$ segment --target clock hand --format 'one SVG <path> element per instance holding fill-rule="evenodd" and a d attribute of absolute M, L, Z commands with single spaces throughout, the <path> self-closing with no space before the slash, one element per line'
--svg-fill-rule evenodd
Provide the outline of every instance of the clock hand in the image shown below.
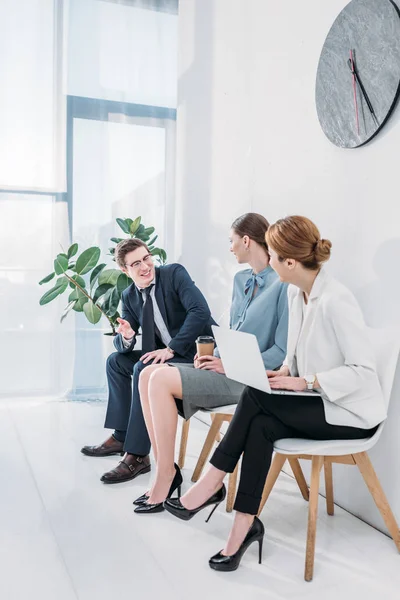
<path fill-rule="evenodd" d="M 379 126 L 379 122 L 377 118 L 369 98 L 365 89 L 362 83 L 355 64 L 354 59 L 352 62 L 349 58 L 348 63 L 349 67 L 359 85 L 372 117 L 376 125 Z"/>
<path fill-rule="evenodd" d="M 351 70 L 353 76 L 352 79 L 353 89 L 353 93 L 355 112 L 357 131 L 358 136 L 359 134 L 359 119 L 358 110 L 357 97 L 356 82 L 356 78 L 354 68 L 353 52 L 350 49 L 350 57 L 348 61 L 349 66 Z"/>

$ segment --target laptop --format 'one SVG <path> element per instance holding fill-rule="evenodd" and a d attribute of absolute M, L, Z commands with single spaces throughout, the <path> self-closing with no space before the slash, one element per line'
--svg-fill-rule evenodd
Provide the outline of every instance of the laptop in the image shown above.
<path fill-rule="evenodd" d="M 224 328 L 212 325 L 212 329 L 225 372 L 227 377 L 243 384 L 271 394 L 291 395 L 295 394 L 311 396 L 321 396 L 317 391 L 306 390 L 297 392 L 295 391 L 271 389 L 262 358 L 256 336 L 252 334 Z"/>

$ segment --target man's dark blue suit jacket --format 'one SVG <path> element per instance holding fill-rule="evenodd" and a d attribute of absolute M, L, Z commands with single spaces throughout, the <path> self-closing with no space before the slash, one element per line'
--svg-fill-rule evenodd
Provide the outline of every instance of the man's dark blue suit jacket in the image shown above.
<path fill-rule="evenodd" d="M 176 263 L 155 268 L 156 276 L 155 298 L 167 328 L 172 338 L 169 346 L 178 355 L 192 360 L 196 352 L 195 341 L 199 335 L 212 335 L 211 325 L 216 324 L 212 317 L 206 300 L 201 292 L 196 286 L 183 266 Z M 137 334 L 142 322 L 143 297 L 134 283 L 122 293 L 122 318 L 128 321 L 133 329 Z M 130 347 L 125 348 L 120 334 L 114 338 L 114 344 L 118 352 L 125 353 L 133 350 L 136 342 L 136 335 L 133 339 Z"/>

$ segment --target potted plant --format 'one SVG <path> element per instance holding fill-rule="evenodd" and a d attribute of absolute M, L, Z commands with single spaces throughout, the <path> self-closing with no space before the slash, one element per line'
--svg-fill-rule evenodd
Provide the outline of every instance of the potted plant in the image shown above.
<path fill-rule="evenodd" d="M 73 243 L 66 252 L 59 253 L 54 261 L 54 271 L 40 281 L 40 286 L 56 279 L 54 285 L 40 299 L 40 305 L 46 305 L 62 294 L 68 291 L 68 302 L 61 316 L 61 323 L 70 311 L 83 312 L 89 322 L 95 325 L 103 316 L 108 320 L 111 330 L 104 335 L 115 335 L 118 324 L 117 319 L 120 315 L 118 311 L 122 293 L 132 282 L 130 278 L 119 269 L 99 262 L 101 251 L 99 247 L 94 246 L 86 249 L 78 255 L 78 243 Z M 131 238 L 137 238 L 146 243 L 150 251 L 160 264 L 165 264 L 167 257 L 165 250 L 154 246 L 157 237 L 154 226 L 146 228 L 142 223 L 140 216 L 133 220 L 128 218 L 124 219 L 118 218 L 116 222 L 124 233 Z M 111 242 L 117 244 L 125 238 L 111 238 Z M 115 252 L 115 246 L 111 246 L 108 254 L 113 257 Z"/>

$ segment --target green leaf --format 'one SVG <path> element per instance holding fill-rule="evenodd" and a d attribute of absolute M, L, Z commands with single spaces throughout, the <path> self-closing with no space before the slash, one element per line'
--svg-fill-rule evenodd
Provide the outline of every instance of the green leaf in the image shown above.
<path fill-rule="evenodd" d="M 141 216 L 139 216 L 131 223 L 130 228 L 130 232 L 133 236 L 135 234 L 140 225 L 141 221 Z"/>
<path fill-rule="evenodd" d="M 101 305 L 102 308 L 106 313 L 108 308 L 108 303 L 110 299 L 114 286 L 112 286 L 106 291 L 104 295 L 99 298 L 98 304 Z"/>
<path fill-rule="evenodd" d="M 77 312 L 81 312 L 83 311 L 83 307 L 86 302 L 88 302 L 88 298 L 87 297 L 79 288 L 75 288 L 70 294 L 68 300 L 70 301 L 68 302 L 75 301 L 75 303 L 73 307 L 73 310 Z"/>
<path fill-rule="evenodd" d="M 110 238 L 110 242 L 111 241 L 117 244 L 121 242 L 121 240 L 122 242 L 124 238 L 118 238 L 112 237 L 114 238 Z"/>
<path fill-rule="evenodd" d="M 119 312 L 117 311 L 112 314 L 111 313 L 107 313 L 107 316 L 113 321 L 116 328 L 120 325 L 119 324 L 117 321 L 117 318 L 121 317 L 120 316 Z"/>
<path fill-rule="evenodd" d="M 69 301 L 70 302 L 74 300 L 78 300 L 82 297 L 86 297 L 81 291 L 79 288 L 75 288 L 69 295 L 68 299 Z"/>
<path fill-rule="evenodd" d="M 83 312 L 83 308 L 86 303 L 90 301 L 88 299 L 87 297 L 83 297 L 83 298 L 75 302 L 74 307 L 73 305 L 73 310 L 77 312 Z"/>
<path fill-rule="evenodd" d="M 157 239 L 158 237 L 158 235 L 157 235 L 152 238 L 154 239 L 150 239 L 152 240 L 148 242 L 148 246 L 153 246 L 153 245 Z"/>
<path fill-rule="evenodd" d="M 78 249 L 78 245 L 77 243 L 73 243 L 68 250 L 67 256 L 68 258 L 69 259 L 77 254 Z"/>
<path fill-rule="evenodd" d="M 93 270 L 90 276 L 90 288 L 92 289 L 97 280 L 99 275 L 106 265 L 105 263 L 102 263 L 98 265 Z"/>
<path fill-rule="evenodd" d="M 109 302 L 108 311 L 112 316 L 115 313 L 118 308 L 118 307 L 120 300 L 120 295 L 117 288 L 114 288 L 111 294 Z"/>
<path fill-rule="evenodd" d="M 167 261 L 167 255 L 165 250 L 163 249 L 161 249 L 161 255 L 160 255 L 164 263 L 165 262 Z"/>
<path fill-rule="evenodd" d="M 109 284 L 116 285 L 118 279 L 121 273 L 122 272 L 118 269 L 104 269 L 100 274 L 98 278 L 98 284 L 101 285 L 106 283 Z"/>
<path fill-rule="evenodd" d="M 39 284 L 40 285 L 41 285 L 48 282 L 54 278 L 55 274 L 53 271 L 52 273 L 47 276 L 40 281 Z"/>
<path fill-rule="evenodd" d="M 100 248 L 96 247 L 90 247 L 81 254 L 77 260 L 75 269 L 77 273 L 81 275 L 87 273 L 96 266 L 100 256 Z"/>
<path fill-rule="evenodd" d="M 70 301 L 66 307 L 65 308 L 60 319 L 60 323 L 62 323 L 65 318 L 72 308 L 74 307 L 75 301 Z"/>
<path fill-rule="evenodd" d="M 155 247 L 157 248 L 153 248 L 153 250 L 151 252 L 152 255 L 155 256 L 160 256 L 161 250 L 162 249 Z"/>
<path fill-rule="evenodd" d="M 65 254 L 58 254 L 54 262 L 54 269 L 56 274 L 59 275 L 63 274 L 68 268 L 68 259 Z"/>
<path fill-rule="evenodd" d="M 154 227 L 148 227 L 150 228 L 145 228 L 144 232 L 147 236 L 151 237 L 150 236 L 154 233 L 155 229 Z"/>
<path fill-rule="evenodd" d="M 42 306 L 50 302 L 65 291 L 68 285 L 68 280 L 64 277 L 57 279 L 56 285 L 45 293 L 40 299 L 39 304 Z"/>
<path fill-rule="evenodd" d="M 68 269 L 74 271 L 76 267 L 76 262 L 71 262 L 70 264 L 69 262 Z"/>
<path fill-rule="evenodd" d="M 56 282 L 55 283 L 56 286 L 63 287 L 64 289 L 65 290 L 68 285 L 68 278 L 64 275 L 62 276 L 57 278 Z M 67 284 L 65 287 L 65 283 Z"/>
<path fill-rule="evenodd" d="M 114 285 L 105 283 L 106 284 L 99 285 L 95 291 L 93 298 L 94 303 L 95 302 L 109 290 L 109 289 L 114 288 Z"/>
<path fill-rule="evenodd" d="M 124 290 L 132 284 L 132 279 L 125 274 L 126 273 L 121 273 L 117 281 L 117 289 L 120 296 Z"/>
<path fill-rule="evenodd" d="M 125 233 L 129 234 L 130 232 L 129 226 L 127 224 L 125 220 L 126 219 L 117 218 L 116 221 L 119 226 L 124 232 Z"/>
<path fill-rule="evenodd" d="M 126 217 L 125 222 L 129 229 L 129 230 L 128 234 L 130 232 L 130 228 L 133 222 L 133 220 L 129 218 L 127 218 Z"/>
<path fill-rule="evenodd" d="M 145 227 L 141 224 L 140 224 L 135 233 L 135 237 L 142 239 L 143 233 L 144 235 Z"/>
<path fill-rule="evenodd" d="M 77 282 L 77 283 L 80 287 L 85 288 L 86 284 L 85 280 L 79 275 L 76 275 L 72 276 L 72 279 Z M 70 282 L 70 286 L 71 288 L 75 288 L 76 287 L 73 282 Z"/>
<path fill-rule="evenodd" d="M 100 320 L 102 314 L 100 310 L 92 301 L 89 301 L 83 305 L 83 313 L 84 311 L 86 317 L 90 323 L 95 324 Z"/>

